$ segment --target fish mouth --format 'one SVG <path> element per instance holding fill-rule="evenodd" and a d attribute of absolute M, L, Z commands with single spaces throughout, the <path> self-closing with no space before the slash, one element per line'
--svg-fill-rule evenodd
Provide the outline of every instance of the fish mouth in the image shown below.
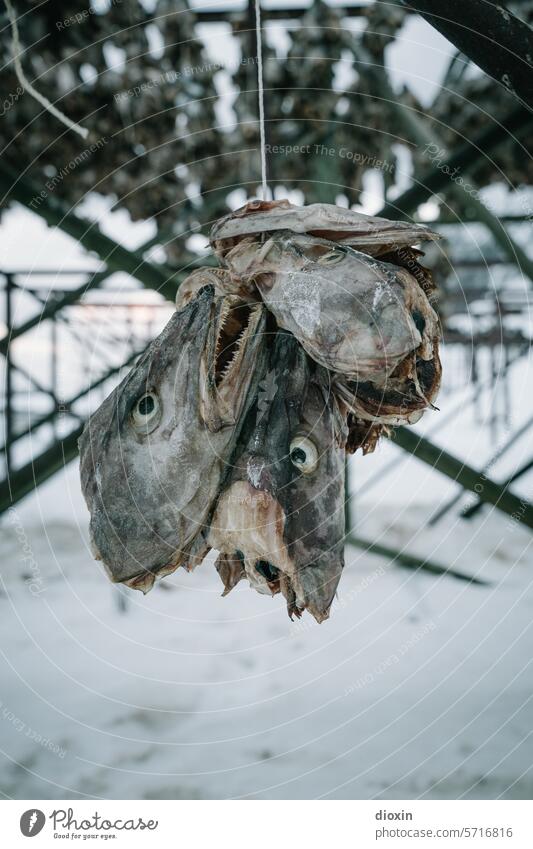
<path fill-rule="evenodd" d="M 215 349 L 214 377 L 217 387 L 228 382 L 242 362 L 245 343 L 254 330 L 254 320 L 260 313 L 260 306 L 243 303 L 229 296 L 222 299 L 217 319 L 217 331 Z"/>
<path fill-rule="evenodd" d="M 256 488 L 246 481 L 236 481 L 221 496 L 212 520 L 208 540 L 209 546 L 221 552 L 216 567 L 224 585 L 223 595 L 227 595 L 241 579 L 246 578 L 251 586 L 261 594 L 275 595 L 281 592 L 286 599 L 289 618 L 300 618 L 305 609 L 320 623 L 328 618 L 342 570 L 342 562 L 332 568 L 331 564 L 299 563 L 292 557 L 284 538 L 285 524 L 285 513 L 277 500 L 271 493 Z"/>
<path fill-rule="evenodd" d="M 139 590 L 145 595 L 152 589 L 156 582 L 173 573 L 180 567 L 185 568 L 189 573 L 201 564 L 210 550 L 203 534 L 199 535 L 183 548 L 178 548 L 168 559 L 163 556 L 161 560 L 163 565 L 156 565 L 140 569 L 129 575 L 118 575 L 115 568 L 104 560 L 95 542 L 92 531 L 90 531 L 90 546 L 94 559 L 100 561 L 107 576 L 112 583 L 125 585 L 131 589 Z"/>
<path fill-rule="evenodd" d="M 435 352 L 432 360 L 424 360 L 417 357 L 415 352 L 405 359 L 382 385 L 365 380 L 355 381 L 338 374 L 333 380 L 334 390 L 338 396 L 357 417 L 364 421 L 372 422 L 384 425 L 413 424 L 419 420 L 428 407 L 435 409 L 433 402 L 439 392 L 442 370 L 439 355 Z"/>
<path fill-rule="evenodd" d="M 262 304 L 245 302 L 237 296 L 229 295 L 215 299 L 211 320 L 214 325 L 214 332 L 210 334 L 210 340 L 200 360 L 200 409 L 202 417 L 210 430 L 214 431 L 237 423 L 244 404 L 246 393 L 261 340 L 261 333 L 265 318 L 265 312 Z"/>

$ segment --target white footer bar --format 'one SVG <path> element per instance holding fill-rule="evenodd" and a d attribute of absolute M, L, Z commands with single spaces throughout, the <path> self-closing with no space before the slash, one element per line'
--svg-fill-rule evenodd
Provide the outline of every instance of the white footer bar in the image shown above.
<path fill-rule="evenodd" d="M 36 849 L 67 844 L 126 847 L 175 847 L 179 849 L 226 849 L 284 849 L 288 847 L 304 847 L 308 849 L 366 849 L 371 846 L 382 847 L 492 847 L 533 848 L 533 803 L 528 801 L 221 801 L 106 801 L 10 801 L 0 802 L 0 830 L 2 847 L 32 846 Z"/>

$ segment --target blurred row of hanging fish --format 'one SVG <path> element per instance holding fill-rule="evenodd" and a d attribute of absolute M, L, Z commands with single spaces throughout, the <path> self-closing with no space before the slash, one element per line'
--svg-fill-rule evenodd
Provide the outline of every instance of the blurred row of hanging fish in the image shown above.
<path fill-rule="evenodd" d="M 197 269 L 179 288 L 174 316 L 129 374 L 89 419 L 80 441 L 81 483 L 91 516 L 90 531 L 95 557 L 102 560 L 111 579 L 147 592 L 156 580 L 182 565 L 189 570 L 200 563 L 211 548 L 220 552 L 216 565 L 227 594 L 243 577 L 259 592 L 283 593 L 291 616 L 308 609 L 319 622 L 327 617 L 343 568 L 345 450 L 372 450 L 383 426 L 414 422 L 434 400 L 440 384 L 439 321 L 431 303 L 434 286 L 413 245 L 438 236 L 422 226 L 376 218 L 324 204 L 296 208 L 287 202 L 252 202 L 214 225 L 210 242 L 223 267 Z"/>

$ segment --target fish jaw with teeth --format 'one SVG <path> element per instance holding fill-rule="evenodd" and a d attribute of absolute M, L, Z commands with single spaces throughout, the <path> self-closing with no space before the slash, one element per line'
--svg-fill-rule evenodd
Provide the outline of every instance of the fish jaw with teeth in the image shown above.
<path fill-rule="evenodd" d="M 410 353 L 416 350 L 419 357 L 428 361 L 434 356 L 440 333 L 438 318 L 417 280 L 405 269 L 376 259 L 351 248 L 306 235 L 278 232 L 262 243 L 249 238 L 239 242 L 224 258 L 233 276 L 253 279 L 267 308 L 274 314 L 279 326 L 292 332 L 313 359 L 333 372 L 358 380 L 386 379 Z"/>
<path fill-rule="evenodd" d="M 430 360 L 423 360 L 414 353 L 405 359 L 395 371 L 384 380 L 368 381 L 352 381 L 339 374 L 333 378 L 333 386 L 339 402 L 361 422 L 395 426 L 416 423 L 428 407 L 435 409 L 434 404 L 440 385 L 442 370 L 438 352 L 436 349 L 434 355 Z"/>
<path fill-rule="evenodd" d="M 80 470 L 83 494 L 90 512 L 90 532 L 94 555 L 102 560 L 110 578 L 146 592 L 158 578 L 182 565 L 192 566 L 201 561 L 209 549 L 204 538 L 209 515 L 216 502 L 227 463 L 235 446 L 240 426 L 255 395 L 255 368 L 262 356 L 264 312 L 260 304 L 246 309 L 228 333 L 232 311 L 223 298 L 216 298 L 213 286 L 207 285 L 180 311 L 175 313 L 132 370 L 89 419 L 80 439 Z"/>
<path fill-rule="evenodd" d="M 309 360 L 292 335 L 280 330 L 271 342 L 269 363 L 259 387 L 256 402 L 249 412 L 232 462 L 233 466 L 213 516 L 208 539 L 210 546 L 221 551 L 217 568 L 225 586 L 225 595 L 242 578 L 246 577 L 255 589 L 266 594 L 284 593 L 290 615 L 300 616 L 305 608 L 320 622 L 327 618 L 344 565 L 344 454 L 339 442 L 334 396 L 329 392 L 329 374 Z"/>

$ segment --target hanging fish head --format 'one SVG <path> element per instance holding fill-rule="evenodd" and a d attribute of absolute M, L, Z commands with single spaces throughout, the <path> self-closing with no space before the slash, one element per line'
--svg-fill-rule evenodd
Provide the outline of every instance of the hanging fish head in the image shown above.
<path fill-rule="evenodd" d="M 328 377 L 324 370 L 311 363 L 295 339 L 288 333 L 278 332 L 273 340 L 268 367 L 259 386 L 256 402 L 250 410 L 239 441 L 233 468 L 217 505 L 211 524 L 209 544 L 221 552 L 216 565 L 228 593 L 241 578 L 247 578 L 252 586 L 261 593 L 274 594 L 281 591 L 286 598 L 289 614 L 299 616 L 306 609 L 320 622 L 327 618 L 344 565 L 344 454 L 338 443 L 340 418 L 336 419 L 334 398 L 329 391 Z"/>
<path fill-rule="evenodd" d="M 231 273 L 236 276 L 253 279 L 267 308 L 274 314 L 279 326 L 292 332 L 313 359 L 331 371 L 362 380 L 388 377 L 408 354 L 416 350 L 423 359 L 431 359 L 439 334 L 438 318 L 420 285 L 407 269 L 376 259 L 349 246 L 309 235 L 280 231 L 271 235 L 262 242 L 250 237 L 239 241 L 224 258 Z"/>
<path fill-rule="evenodd" d="M 246 306 L 229 298 L 216 298 L 213 286 L 204 287 L 182 310 L 175 312 L 159 337 L 154 340 L 140 360 L 89 419 L 80 440 L 80 470 L 83 493 L 90 512 L 90 534 L 94 555 L 102 560 L 110 578 L 146 592 L 158 578 L 181 565 L 195 565 L 209 549 L 204 540 L 208 517 L 219 495 L 221 481 L 249 403 L 253 400 L 254 366 L 261 356 L 263 309 L 260 305 Z"/>

